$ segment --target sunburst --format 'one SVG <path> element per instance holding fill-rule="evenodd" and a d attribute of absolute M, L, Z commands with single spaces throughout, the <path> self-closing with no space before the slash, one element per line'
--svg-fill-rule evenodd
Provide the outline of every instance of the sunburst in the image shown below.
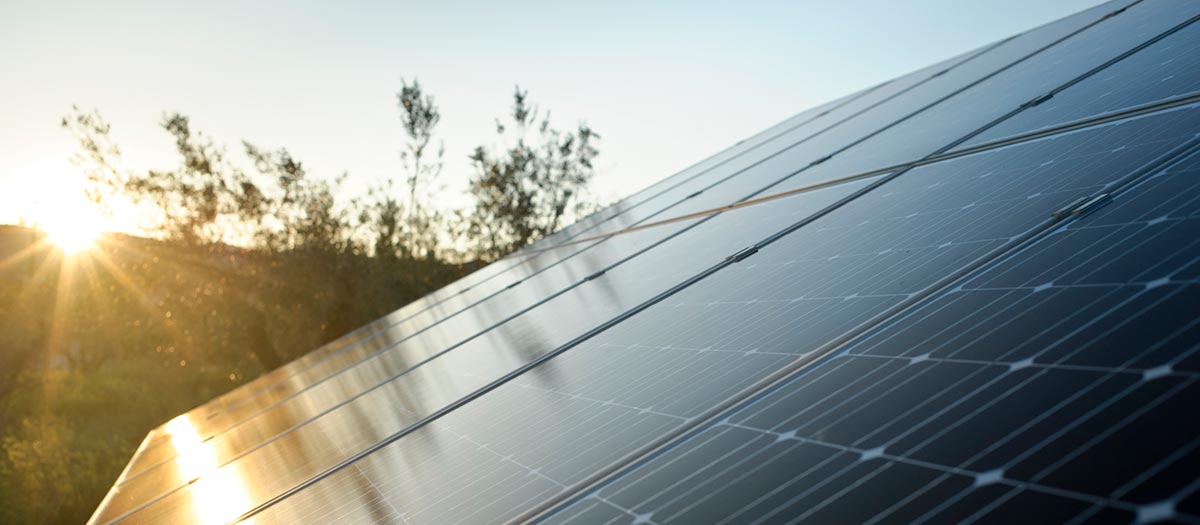
<path fill-rule="evenodd" d="M 97 227 L 84 223 L 56 226 L 44 226 L 40 228 L 47 234 L 47 240 L 56 247 L 66 254 L 73 255 L 89 249 L 94 246 L 102 232 Z"/>

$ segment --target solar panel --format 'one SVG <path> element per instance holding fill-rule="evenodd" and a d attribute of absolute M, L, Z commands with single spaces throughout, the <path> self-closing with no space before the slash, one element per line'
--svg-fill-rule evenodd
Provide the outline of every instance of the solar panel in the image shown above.
<path fill-rule="evenodd" d="M 1194 154 L 1168 170 L 1157 171 L 1095 213 L 1080 216 L 935 297 L 672 448 L 563 508 L 551 522 L 590 521 L 648 515 L 652 522 L 735 520 L 888 522 L 1015 521 L 1048 522 L 1198 520 L 1197 467 L 1200 457 L 1200 430 L 1193 412 L 1200 401 L 1200 281 L 1200 155 Z"/>
<path fill-rule="evenodd" d="M 1193 54 L 1197 0 L 1113 1 L 799 114 L 521 251 L 150 433 L 92 522 L 352 521 L 436 522 L 523 519 L 638 522 L 799 519 L 817 522 L 1041 518 L 1049 521 L 1195 517 L 1197 429 L 1169 426 L 1195 406 L 1195 275 L 1200 269 L 1193 157 L 1200 118 Z M 1100 461 L 1114 464 L 1103 476 L 1087 472 Z M 1120 447 L 1131 440 L 1144 444 L 1135 452 Z"/>
<path fill-rule="evenodd" d="M 1060 207 L 1156 162 L 1192 138 L 1200 113 L 1192 109 L 1026 144 L 918 168 L 763 248 L 758 254 L 713 275 L 508 383 L 304 490 L 334 500 L 351 479 L 366 479 L 409 522 L 446 522 L 512 518 L 537 501 L 548 499 L 659 437 L 686 426 L 730 396 L 804 357 L 871 317 L 882 314 L 952 272 L 1040 226 Z M 288 508 L 294 502 L 306 510 L 305 498 L 288 498 L 254 517 L 256 522 L 287 522 L 299 517 Z M 355 508 L 318 508 L 331 514 L 321 518 L 353 519 Z M 946 206 L 963 196 L 972 196 L 970 205 Z M 470 469 L 455 466 L 463 457 L 470 458 Z M 523 407 L 516 414 L 503 407 Z"/>

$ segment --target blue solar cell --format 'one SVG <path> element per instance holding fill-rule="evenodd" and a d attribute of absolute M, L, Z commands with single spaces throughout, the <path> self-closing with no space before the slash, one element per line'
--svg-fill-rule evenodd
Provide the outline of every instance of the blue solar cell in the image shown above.
<path fill-rule="evenodd" d="M 1200 284 L 1192 269 L 1200 258 L 1200 155 L 1194 155 L 1116 195 L 1110 205 L 1069 222 L 805 370 L 800 375 L 614 481 L 576 501 L 551 521 L 588 521 L 587 516 L 651 516 L 653 522 L 774 519 L 813 522 L 939 522 L 972 520 L 1003 523 L 1037 521 L 1132 520 L 1142 515 L 1196 521 L 1195 509 L 1186 506 L 1200 487 L 1200 427 L 1191 415 L 1200 400 Z"/>

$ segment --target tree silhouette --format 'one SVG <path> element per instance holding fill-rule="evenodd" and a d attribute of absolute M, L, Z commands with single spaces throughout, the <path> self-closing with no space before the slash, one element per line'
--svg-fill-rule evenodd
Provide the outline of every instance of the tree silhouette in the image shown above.
<path fill-rule="evenodd" d="M 435 206 L 430 205 L 442 188 L 436 185 L 443 168 L 444 146 L 439 142 L 436 150 L 430 150 L 435 129 L 440 120 L 440 111 L 432 96 L 425 93 L 417 80 L 411 82 L 401 79 L 402 87 L 397 96 L 401 122 L 407 138 L 400 152 L 405 182 L 409 189 L 407 200 L 401 200 L 394 181 L 388 178 L 383 184 L 370 187 L 366 196 L 360 202 L 359 222 L 373 239 L 373 253 L 379 257 L 422 258 L 434 258 L 440 251 L 442 232 L 453 228 L 447 223 L 448 217 Z"/>
<path fill-rule="evenodd" d="M 594 173 L 593 161 L 598 154 L 595 142 L 601 137 L 582 122 L 574 131 L 562 131 L 551 127 L 549 114 L 539 117 L 539 109 L 528 101 L 528 93 L 518 86 L 514 91 L 510 116 L 511 128 L 497 119 L 496 131 L 501 140 L 511 145 L 499 153 L 479 145 L 470 156 L 475 172 L 470 184 L 470 192 L 478 201 L 470 222 L 480 256 L 486 259 L 494 259 L 555 231 L 589 207 L 582 195 Z"/>

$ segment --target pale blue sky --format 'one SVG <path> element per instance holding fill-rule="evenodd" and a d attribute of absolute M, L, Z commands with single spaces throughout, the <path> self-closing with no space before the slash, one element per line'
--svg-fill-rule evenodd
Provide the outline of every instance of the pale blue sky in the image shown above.
<path fill-rule="evenodd" d="M 465 156 L 476 145 L 492 139 L 493 118 L 506 112 L 513 84 L 519 83 L 565 127 L 583 118 L 604 136 L 595 193 L 608 198 L 623 196 L 805 108 L 1099 3 L 1095 0 L 996 0 L 725 2 L 239 2 L 229 1 L 180 2 L 0 1 L 0 224 L 23 216 L 36 220 L 78 206 L 82 178 L 67 162 L 74 143 L 57 123 L 73 104 L 100 110 L 111 121 L 130 168 L 171 166 L 171 142 L 156 124 L 165 109 L 191 115 L 194 125 L 234 149 L 243 138 L 267 147 L 286 146 L 318 176 L 349 170 L 351 192 L 390 176 L 400 179 L 398 149 L 403 137 L 394 103 L 400 77 L 417 77 L 434 94 L 444 111 L 440 134 L 446 145 L 446 177 L 451 204 L 466 204 L 461 194 L 470 169 Z"/>

